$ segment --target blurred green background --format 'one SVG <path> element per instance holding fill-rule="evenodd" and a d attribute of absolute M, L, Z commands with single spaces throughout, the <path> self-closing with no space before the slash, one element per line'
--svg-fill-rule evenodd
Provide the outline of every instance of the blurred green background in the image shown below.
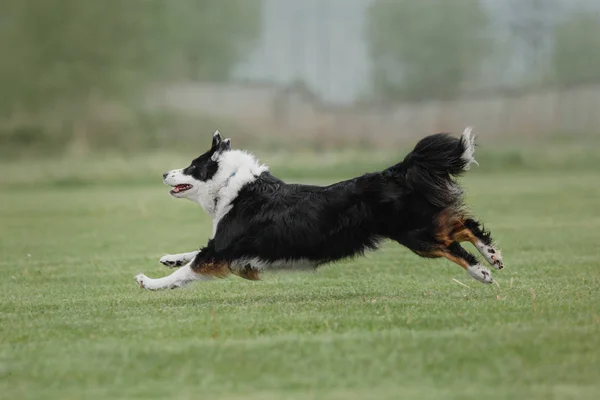
<path fill-rule="evenodd" d="M 82 0 L 3 0 L 0 16 L 0 154 L 3 162 L 28 159 L 98 158 L 172 152 L 189 155 L 203 150 L 208 136 L 217 128 L 233 138 L 233 144 L 266 154 L 370 149 L 390 152 L 389 158 L 396 158 L 420 136 L 439 131 L 459 132 L 470 123 L 482 134 L 481 145 L 504 148 L 505 163 L 544 163 L 539 157 L 533 161 L 519 152 L 520 148 L 549 149 L 546 157 L 551 160 L 557 148 L 576 153 L 572 162 L 586 162 L 587 149 L 596 145 L 600 122 L 600 5 L 595 0 L 262 0 L 127 0 L 86 1 Z"/>

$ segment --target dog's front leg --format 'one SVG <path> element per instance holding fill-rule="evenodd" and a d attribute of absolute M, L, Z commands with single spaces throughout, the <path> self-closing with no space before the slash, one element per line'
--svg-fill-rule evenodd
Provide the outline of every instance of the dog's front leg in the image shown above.
<path fill-rule="evenodd" d="M 209 275 L 205 275 L 195 272 L 192 268 L 193 261 L 191 261 L 171 274 L 165 277 L 157 279 L 152 279 L 140 273 L 136 277 L 136 281 L 140 287 L 150 290 L 154 290 L 171 289 L 181 287 L 195 280 L 209 280 L 213 277 Z"/>
<path fill-rule="evenodd" d="M 170 268 L 175 268 L 180 267 L 192 261 L 200 251 L 194 251 L 192 252 L 176 254 L 168 254 L 161 257 L 159 261 L 164 265 Z"/>

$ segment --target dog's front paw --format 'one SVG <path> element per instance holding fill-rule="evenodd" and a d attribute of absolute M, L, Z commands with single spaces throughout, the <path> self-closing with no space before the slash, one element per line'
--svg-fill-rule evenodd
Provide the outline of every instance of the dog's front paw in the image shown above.
<path fill-rule="evenodd" d="M 184 259 L 179 255 L 175 255 L 167 254 L 160 258 L 160 263 L 170 268 L 175 268 L 183 266 L 185 263 L 185 259 Z"/>
<path fill-rule="evenodd" d="M 143 274 L 141 273 L 137 275 L 136 275 L 135 279 L 139 287 L 143 289 L 146 289 L 147 287 L 146 283 L 149 278 Z"/>
<path fill-rule="evenodd" d="M 470 265 L 468 269 L 469 274 L 476 280 L 482 283 L 490 284 L 494 282 L 490 271 L 486 268 L 480 265 Z"/>

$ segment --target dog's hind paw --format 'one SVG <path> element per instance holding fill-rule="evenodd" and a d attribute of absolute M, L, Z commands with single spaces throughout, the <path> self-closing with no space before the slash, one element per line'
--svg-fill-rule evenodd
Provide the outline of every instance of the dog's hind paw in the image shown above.
<path fill-rule="evenodd" d="M 174 255 L 168 254 L 160 258 L 160 263 L 170 268 L 175 268 L 183 266 L 186 262 L 186 259 L 177 254 Z"/>
<path fill-rule="evenodd" d="M 499 250 L 496 250 L 496 253 L 490 255 L 490 260 L 488 260 L 493 267 L 498 270 L 503 269 L 504 267 L 502 256 Z"/>
<path fill-rule="evenodd" d="M 472 278 L 482 283 L 490 284 L 494 282 L 490 271 L 486 268 L 480 265 L 471 265 L 467 269 Z"/>
<path fill-rule="evenodd" d="M 479 251 L 484 257 L 489 264 L 496 269 L 499 270 L 504 268 L 503 259 L 500 250 L 499 250 L 491 245 L 487 245 L 483 243 L 479 242 L 475 245 Z"/>

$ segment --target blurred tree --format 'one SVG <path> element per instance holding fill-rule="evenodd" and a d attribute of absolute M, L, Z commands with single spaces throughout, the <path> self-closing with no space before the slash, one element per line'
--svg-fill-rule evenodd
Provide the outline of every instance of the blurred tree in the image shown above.
<path fill-rule="evenodd" d="M 207 79 L 220 81 L 225 80 L 229 77 L 230 70 L 253 45 L 260 30 L 260 0 L 179 0 L 170 2 L 169 9 L 169 31 L 174 49 L 171 55 L 185 67 L 181 70 L 183 77 L 195 80 Z"/>
<path fill-rule="evenodd" d="M 557 26 L 554 35 L 555 44 L 554 53 L 555 82 L 563 86 L 568 86 L 586 83 L 600 83 L 600 19 L 597 13 L 574 12 Z"/>
<path fill-rule="evenodd" d="M 388 100 L 421 100 L 437 98 L 443 99 L 452 98 L 458 94 L 470 73 L 477 75 L 479 65 L 486 53 L 487 38 L 484 31 L 488 21 L 487 16 L 482 10 L 478 0 L 462 0 L 458 1 L 440 0 L 376 0 L 369 11 L 368 24 L 368 41 L 373 64 L 373 87 L 376 96 Z"/>
<path fill-rule="evenodd" d="M 0 20 L 0 52 L 2 59 L 0 66 L 0 113 L 5 115 L 17 110 L 29 113 L 63 104 L 76 104 L 91 94 L 102 96 L 118 95 L 123 96 L 155 80 L 162 81 L 186 78 L 220 80 L 226 79 L 231 68 L 256 37 L 260 27 L 260 0 L 111 0 L 95 1 L 73 0 L 4 0 Z"/>

